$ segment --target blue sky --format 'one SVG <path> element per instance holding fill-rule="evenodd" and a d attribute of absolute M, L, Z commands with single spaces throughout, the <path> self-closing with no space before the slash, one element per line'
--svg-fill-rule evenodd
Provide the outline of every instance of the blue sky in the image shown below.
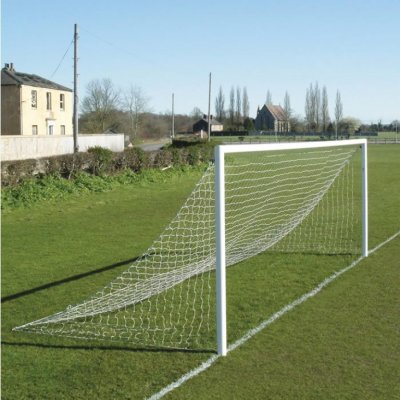
<path fill-rule="evenodd" d="M 134 85 L 140 86 L 150 99 L 150 105 L 154 112 L 165 112 L 171 109 L 171 93 L 175 93 L 175 113 L 190 113 L 194 106 L 207 111 L 209 71 L 213 76 L 212 111 L 219 86 L 223 88 L 227 104 L 231 86 L 247 87 L 251 113 L 254 117 L 258 106 L 264 104 L 268 89 L 272 94 L 273 103 L 282 105 L 285 91 L 289 93 L 295 114 L 304 115 L 304 103 L 306 91 L 312 81 L 327 86 L 331 117 L 333 113 L 336 90 L 341 92 L 344 116 L 353 116 L 366 122 L 389 121 L 400 118 L 400 0 L 278 0 L 221 0 L 205 1 L 177 0 L 67 0 L 2 0 L 1 63 L 13 62 L 17 70 L 37 74 L 73 88 L 72 46 L 57 72 L 53 74 L 72 40 L 74 23 L 79 24 L 79 86 L 80 98 L 84 98 L 86 85 L 93 79 L 109 78 L 121 89 Z"/>

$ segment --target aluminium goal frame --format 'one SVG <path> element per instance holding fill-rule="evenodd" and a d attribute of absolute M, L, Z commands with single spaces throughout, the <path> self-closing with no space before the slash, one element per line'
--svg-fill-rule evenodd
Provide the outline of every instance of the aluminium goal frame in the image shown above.
<path fill-rule="evenodd" d="M 225 154 L 268 151 L 300 149 L 323 148 L 356 145 L 360 145 L 362 157 L 361 167 L 362 173 L 362 257 L 368 257 L 368 182 L 367 159 L 367 139 L 353 139 L 351 140 L 327 141 L 289 143 L 255 144 L 219 145 L 215 147 L 215 208 L 216 230 L 216 285 L 217 307 L 217 350 L 219 355 L 224 356 L 227 354 L 227 335 L 226 312 L 226 265 L 225 242 Z"/>

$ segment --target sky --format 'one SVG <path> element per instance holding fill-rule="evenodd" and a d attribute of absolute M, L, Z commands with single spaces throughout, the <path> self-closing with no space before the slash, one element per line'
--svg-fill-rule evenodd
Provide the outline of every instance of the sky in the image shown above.
<path fill-rule="evenodd" d="M 231 87 L 247 88 L 250 104 L 250 116 L 255 117 L 257 108 L 263 105 L 269 89 L 274 104 L 283 104 L 284 94 L 288 92 L 294 113 L 303 116 L 306 92 L 311 83 L 327 87 L 331 119 L 333 118 L 336 90 L 340 90 L 343 107 L 343 115 L 357 118 L 366 123 L 381 121 L 385 123 L 400 118 L 400 0 L 205 0 L 201 1 L 183 0 L 39 0 L 2 0 L 1 19 L 1 64 L 13 62 L 17 71 L 36 74 L 73 89 L 73 50 L 72 44 L 74 24 L 78 24 L 79 34 L 78 48 L 79 98 L 83 99 L 89 82 L 96 79 L 110 78 L 118 89 L 126 90 L 132 85 L 140 87 L 149 99 L 149 105 L 153 112 L 170 112 L 172 92 L 175 100 L 175 113 L 189 114 L 196 106 L 206 113 L 208 105 L 208 78 L 212 74 L 211 113 L 215 110 L 214 105 L 218 90 L 222 87 L 227 108 Z"/>

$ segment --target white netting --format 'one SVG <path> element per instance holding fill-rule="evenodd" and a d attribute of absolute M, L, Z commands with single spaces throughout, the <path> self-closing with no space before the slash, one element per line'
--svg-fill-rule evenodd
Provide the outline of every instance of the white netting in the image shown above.
<path fill-rule="evenodd" d="M 215 332 L 215 282 L 214 278 L 215 252 L 214 166 L 211 164 L 175 218 L 143 256 L 106 287 L 87 300 L 51 316 L 27 324 L 14 329 L 39 333 L 89 339 L 124 340 L 142 345 L 186 348 L 201 347 L 211 342 Z M 346 146 L 326 149 L 251 153 L 228 156 L 226 160 L 226 265 L 232 265 L 264 251 L 328 253 L 353 253 L 359 251 L 359 245 L 355 206 L 353 157 L 358 147 Z"/>

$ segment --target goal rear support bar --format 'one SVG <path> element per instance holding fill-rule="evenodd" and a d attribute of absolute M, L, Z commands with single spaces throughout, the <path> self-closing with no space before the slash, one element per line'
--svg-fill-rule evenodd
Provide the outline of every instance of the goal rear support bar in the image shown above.
<path fill-rule="evenodd" d="M 362 168 L 362 256 L 368 257 L 368 193 L 367 152 L 367 139 L 355 139 L 353 140 L 314 142 L 258 144 L 220 145 L 215 147 L 215 197 L 216 241 L 216 286 L 217 308 L 217 350 L 219 355 L 224 356 L 227 354 L 227 328 L 226 305 L 226 263 L 225 240 L 225 154 L 270 151 L 325 148 L 343 146 L 350 146 L 359 145 L 362 149 L 362 160 L 361 164 Z"/>

